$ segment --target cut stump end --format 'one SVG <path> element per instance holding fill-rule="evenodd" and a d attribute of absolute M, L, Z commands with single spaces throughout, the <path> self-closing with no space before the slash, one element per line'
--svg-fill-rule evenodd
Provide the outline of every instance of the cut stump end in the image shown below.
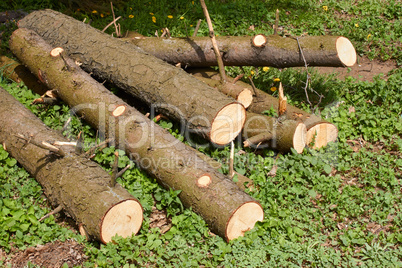
<path fill-rule="evenodd" d="M 263 34 L 259 34 L 255 36 L 254 36 L 252 40 L 252 44 L 256 47 L 264 47 L 266 45 L 267 41 L 267 40 L 266 36 L 262 35 Z"/>
<path fill-rule="evenodd" d="M 197 179 L 197 184 L 198 186 L 203 188 L 208 187 L 211 182 L 212 181 L 210 176 L 208 175 L 205 175 L 201 176 L 201 177 Z"/>
<path fill-rule="evenodd" d="M 210 140 L 214 143 L 218 145 L 225 145 L 229 143 L 236 138 L 241 131 L 245 122 L 246 118 L 246 111 L 243 105 L 239 103 L 235 102 L 227 105 L 218 112 L 213 121 L 211 125 Z"/>
<path fill-rule="evenodd" d="M 303 123 L 299 123 L 296 128 L 295 131 L 293 138 L 293 147 L 297 152 L 298 153 L 302 153 L 306 145 L 307 135 L 307 129 L 305 124 Z"/>
<path fill-rule="evenodd" d="M 122 115 L 122 113 L 123 115 L 126 109 L 126 107 L 127 106 L 121 105 L 117 107 L 113 110 L 112 114 L 114 117 L 118 117 Z"/>
<path fill-rule="evenodd" d="M 107 211 L 101 223 L 100 230 L 101 228 L 101 241 L 106 244 L 106 243 L 110 242 L 115 235 L 120 236 L 124 238 L 133 235 L 137 234 L 141 227 L 143 219 L 143 210 L 141 204 L 136 200 L 125 200 L 115 205 Z"/>
<path fill-rule="evenodd" d="M 313 144 L 311 147 L 314 149 L 318 149 L 322 147 L 327 145 L 330 142 L 335 142 L 337 138 L 338 134 L 338 130 L 336 126 L 333 124 L 325 122 L 326 123 L 321 123 L 317 124 L 310 128 L 307 132 L 306 141 L 307 145 Z"/>
<path fill-rule="evenodd" d="M 257 221 L 262 221 L 264 217 L 264 213 L 261 205 L 256 202 L 248 202 L 239 207 L 233 214 L 229 220 L 226 227 L 226 237 L 227 241 L 232 240 L 244 235 L 245 232 L 251 230 L 254 226 Z"/>
<path fill-rule="evenodd" d="M 356 63 L 357 57 L 356 51 L 353 45 L 350 40 L 344 37 L 339 37 L 336 41 L 336 49 L 338 53 L 338 56 L 340 60 L 344 65 L 348 67 L 352 66 Z"/>
<path fill-rule="evenodd" d="M 57 47 L 55 48 L 50 51 L 50 55 L 53 57 L 56 57 L 60 55 L 64 50 L 64 49 L 60 47 Z"/>
<path fill-rule="evenodd" d="M 246 108 L 248 108 L 251 104 L 253 100 L 253 95 L 251 91 L 249 89 L 245 88 L 244 89 L 242 92 L 240 92 L 237 98 L 237 101 L 241 103 Z"/>

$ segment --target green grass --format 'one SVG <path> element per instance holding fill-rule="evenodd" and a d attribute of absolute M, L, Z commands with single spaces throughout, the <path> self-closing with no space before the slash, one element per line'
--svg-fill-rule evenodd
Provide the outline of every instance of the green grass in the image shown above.
<path fill-rule="evenodd" d="M 236 147 L 235 169 L 253 180 L 256 188 L 249 193 L 263 204 L 265 219 L 243 237 L 227 243 L 221 238 L 210 233 L 203 219 L 182 205 L 177 196 L 178 192 L 164 189 L 137 168 L 131 168 L 118 181 L 140 200 L 144 208 L 145 221 L 138 235 L 105 245 L 86 241 L 72 228 L 58 224 L 58 217 L 50 217 L 42 222 L 36 221 L 51 210 L 44 197 L 40 185 L 0 147 L 0 246 L 3 251 L 11 252 L 55 240 L 75 239 L 84 244 L 89 259 L 85 267 L 134 267 L 141 266 L 188 267 L 356 267 L 402 267 L 402 207 L 401 203 L 402 153 L 402 70 L 397 68 L 386 78 L 379 76 L 372 82 L 360 82 L 351 78 L 341 81 L 334 76 L 323 76 L 310 69 L 313 89 L 326 96 L 316 111 L 339 127 L 339 141 L 319 150 L 306 150 L 301 154 L 292 153 L 280 155 L 273 151 L 256 152 Z M 273 34 L 274 12 L 278 7 L 281 13 L 280 25 L 286 33 L 297 35 L 307 32 L 311 35 L 344 35 L 352 41 L 359 54 L 384 60 L 393 59 L 401 64 L 401 5 L 396 1 L 359 1 L 353 4 L 349 1 L 283 1 L 227 1 L 207 1 L 216 32 L 220 35 L 251 35 L 256 33 Z M 204 17 L 198 1 L 163 1 L 130 1 L 116 4 L 115 15 L 121 17 L 122 31 L 135 30 L 150 37 L 163 27 L 168 27 L 174 36 L 192 35 L 197 20 Z M 273 79 L 278 77 L 286 86 L 290 103 L 308 110 L 303 89 L 306 73 L 289 68 L 281 71 L 271 67 L 266 73 L 260 68 L 247 67 L 245 72 L 255 71 L 254 79 L 257 86 L 269 92 L 269 88 L 276 85 Z M 36 96 L 24 86 L 2 79 L 0 84 L 52 128 L 61 129 L 70 116 L 69 108 L 62 104 L 44 109 L 30 104 Z M 111 15 L 99 10 L 96 14 L 77 6 L 70 9 L 51 1 L 40 3 L 25 0 L 22 4 L 13 4 L 13 8 L 34 9 L 52 7 L 74 16 L 78 19 L 92 19 L 91 25 L 101 29 L 111 21 Z M 150 228 L 150 214 L 154 204 L 160 209 L 165 209 L 172 221 L 172 228 L 162 235 L 158 228 Z M 74 118 L 68 134 L 73 137 L 80 131 L 84 132 L 87 150 L 95 140 L 96 132 L 78 118 Z M 107 148 L 97 152 L 94 160 L 109 171 L 112 165 L 114 148 Z M 222 171 L 227 172 L 228 148 L 215 149 L 210 147 L 202 150 L 223 163 Z M 160 124 L 181 140 L 173 123 L 161 120 Z M 131 161 L 121 152 L 120 167 L 127 165 Z M 279 167 L 274 178 L 267 175 L 274 165 Z M 5 31 L 2 40 L 7 40 L 12 28 L 0 28 Z M 207 27 L 204 22 L 198 34 L 208 35 Z M 239 68 L 226 68 L 234 76 L 240 72 Z M 311 93 L 313 104 L 318 104 L 316 97 Z M 7 46 L 3 41 L 2 50 L 7 53 Z M 2 3 L 0 10 L 11 8 Z M 256 31 L 248 30 L 252 24 Z"/>

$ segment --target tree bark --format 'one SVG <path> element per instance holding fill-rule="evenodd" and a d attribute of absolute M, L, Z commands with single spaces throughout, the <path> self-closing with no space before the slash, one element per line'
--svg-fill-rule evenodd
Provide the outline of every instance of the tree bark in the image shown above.
<path fill-rule="evenodd" d="M 242 134 L 245 140 L 244 146 L 248 147 L 253 145 L 257 148 L 262 148 L 267 147 L 279 150 L 280 151 L 287 152 L 294 148 L 296 152 L 301 153 L 306 145 L 306 127 L 300 120 L 276 118 L 249 112 L 247 114 L 247 119 Z"/>
<path fill-rule="evenodd" d="M 48 90 L 46 86 L 39 82 L 38 78 L 35 77 L 26 67 L 15 61 L 5 56 L 0 56 L 0 68 L 3 72 L 3 76 L 14 81 L 18 83 L 23 82 L 26 86 L 37 94 L 42 95 Z"/>
<path fill-rule="evenodd" d="M 218 93 L 211 88 L 191 77 L 181 69 L 168 64 L 159 59 L 144 53 L 132 44 L 119 40 L 101 32 L 84 23 L 52 10 L 43 10 L 33 12 L 18 22 L 19 27 L 28 28 L 35 31 L 53 46 L 62 46 L 73 59 L 82 64 L 83 69 L 92 73 L 101 80 L 110 80 L 128 93 L 133 95 L 149 105 L 158 112 L 185 124 L 188 129 L 219 145 L 224 145 L 235 139 L 242 129 L 245 119 L 245 110 L 243 106 L 223 94 Z"/>
<path fill-rule="evenodd" d="M 352 44 L 347 38 L 339 36 L 307 36 L 298 38 L 286 37 L 275 35 L 266 36 L 258 35 L 253 37 L 249 36 L 220 36 L 216 38 L 223 60 L 224 66 L 270 66 L 280 68 L 301 66 L 305 66 L 306 63 L 310 66 L 323 66 L 338 67 L 353 66 L 357 58 L 355 50 Z M 150 38 L 130 38 L 129 41 L 142 49 L 146 52 L 151 54 L 172 64 L 181 63 L 182 66 L 195 67 L 217 66 L 217 63 L 210 38 L 206 37 L 164 38 Z M 304 61 L 298 45 L 298 41 L 302 49 L 306 62 Z M 265 43 L 260 39 L 265 38 Z"/>
<path fill-rule="evenodd" d="M 136 162 L 138 166 L 157 179 L 164 187 L 182 191 L 179 196 L 186 207 L 191 207 L 204 218 L 213 232 L 224 237 L 228 240 L 234 239 L 253 227 L 256 221 L 263 221 L 263 211 L 260 204 L 241 190 L 230 180 L 197 156 L 193 149 L 176 139 L 170 134 L 152 121 L 114 95 L 77 66 L 72 59 L 62 54 L 53 58 L 50 54 L 52 48 L 33 31 L 21 28 L 14 32 L 10 40 L 10 47 L 13 52 L 34 73 L 42 76 L 50 88 L 57 88 L 57 95 L 88 122 L 106 136 L 113 138 L 119 148 L 126 151 L 127 155 Z"/>
<path fill-rule="evenodd" d="M 137 233 L 142 225 L 143 211 L 140 203 L 121 186 L 109 187 L 110 176 L 101 167 L 87 159 L 74 153 L 74 147 L 64 146 L 63 151 L 65 158 L 51 151 L 45 146 L 40 147 L 34 144 L 42 144 L 51 141 L 68 141 L 61 134 L 47 127 L 34 115 L 2 88 L 0 88 L 0 142 L 4 143 L 7 150 L 42 186 L 47 197 L 54 207 L 61 206 L 77 223 L 82 225 L 89 235 L 104 243 L 110 242 L 113 236 L 117 235 L 127 237 Z"/>
<path fill-rule="evenodd" d="M 306 140 L 306 144 L 311 147 L 317 149 L 327 145 L 330 142 L 336 141 L 338 134 L 338 128 L 333 124 L 324 120 L 318 116 L 309 113 L 291 105 L 286 105 L 286 117 L 291 120 L 299 120 L 305 124 L 307 129 Z M 278 112 L 279 106 L 278 99 L 265 92 L 250 85 L 242 81 L 237 81 L 238 86 L 244 88 L 248 88 L 251 90 L 255 90 L 255 94 L 252 102 L 248 108 L 249 112 L 260 114 L 272 107 L 274 109 Z M 202 77 L 201 81 L 207 82 L 206 77 L 215 81 L 219 79 L 218 73 L 210 69 L 190 69 L 189 71 L 196 77 Z M 231 83 L 234 79 L 228 77 L 228 82 Z"/>

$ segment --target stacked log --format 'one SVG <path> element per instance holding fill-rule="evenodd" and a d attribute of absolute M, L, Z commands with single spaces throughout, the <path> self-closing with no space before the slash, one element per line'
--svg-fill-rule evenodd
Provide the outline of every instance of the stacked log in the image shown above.
<path fill-rule="evenodd" d="M 307 131 L 305 139 L 307 145 L 311 145 L 315 149 L 325 146 L 330 142 L 336 141 L 338 133 L 337 127 L 333 124 L 323 119 L 316 115 L 307 112 L 291 105 L 287 105 L 286 118 L 290 120 L 299 121 L 305 124 Z M 279 103 L 278 99 L 269 94 L 242 81 L 237 81 L 236 83 L 239 87 L 248 88 L 255 91 L 255 95 L 252 102 L 248 108 L 248 111 L 253 113 L 260 114 L 272 108 L 278 111 L 279 107 Z M 207 83 L 215 86 L 220 84 L 212 81 L 219 81 L 219 75 L 217 72 L 210 69 L 190 69 L 189 71 L 196 77 Z M 229 83 L 233 82 L 233 78 L 227 77 Z M 244 128 L 247 129 L 247 121 Z"/>
<path fill-rule="evenodd" d="M 252 37 L 248 36 L 220 36 L 216 38 L 222 57 L 225 66 L 270 66 L 280 68 L 303 66 L 321 66 L 338 67 L 353 66 L 357 58 L 356 52 L 352 44 L 347 38 L 340 36 L 306 36 L 298 38 L 286 37 L 275 35 L 263 36 L 265 35 L 257 35 Z M 128 40 L 145 51 L 163 60 L 172 64 L 180 63 L 182 66 L 193 67 L 203 67 L 216 66 L 217 62 L 215 54 L 212 48 L 212 43 L 209 37 L 164 38 L 147 38 L 135 37 Z"/>
<path fill-rule="evenodd" d="M 84 23 L 58 12 L 50 10 L 41 10 L 33 12 L 18 22 L 19 27 L 28 28 L 35 31 L 54 47 L 60 46 L 85 70 L 94 74 L 98 79 L 111 81 L 119 87 L 149 105 L 154 110 L 176 120 L 191 131 L 200 135 L 218 145 L 226 145 L 240 133 L 245 121 L 245 107 L 226 95 L 218 93 L 212 88 L 194 78 L 189 77 L 185 71 L 144 53 L 138 48 L 127 42 L 122 42 Z"/>
<path fill-rule="evenodd" d="M 76 155 L 74 147 L 68 146 L 53 146 L 55 142 L 67 142 L 66 138 L 56 131 L 47 127 L 33 114 L 2 88 L 0 88 L 0 142 L 4 147 L 42 186 L 46 195 L 52 206 L 57 207 L 61 206 L 63 210 L 75 220 L 85 231 L 91 237 L 105 243 L 110 242 L 115 235 L 127 237 L 137 233 L 142 225 L 143 217 L 142 205 L 122 187 L 118 183 L 113 187 L 109 187 L 110 175 L 99 166 L 93 162 L 80 155 Z"/>
<path fill-rule="evenodd" d="M 57 95 L 90 124 L 116 142 L 116 146 L 124 151 L 144 170 L 164 186 L 176 190 L 182 190 L 179 196 L 185 207 L 190 207 L 204 218 L 213 232 L 230 240 L 242 235 L 248 230 L 252 229 L 256 222 L 263 220 L 263 210 L 260 204 L 236 186 L 230 179 L 223 175 L 202 159 L 190 148 L 176 139 L 170 134 L 152 121 L 117 97 L 79 68 L 71 58 L 64 54 L 63 50 L 49 45 L 34 32 L 22 28 L 15 31 L 11 37 L 10 47 L 14 54 L 35 74 L 40 77 L 49 88 L 57 89 Z"/>

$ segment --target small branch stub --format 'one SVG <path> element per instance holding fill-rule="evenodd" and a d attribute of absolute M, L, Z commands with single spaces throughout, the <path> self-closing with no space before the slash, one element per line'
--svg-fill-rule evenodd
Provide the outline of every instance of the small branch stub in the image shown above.
<path fill-rule="evenodd" d="M 255 36 L 254 36 L 252 40 L 252 42 L 253 46 L 261 48 L 265 46 L 267 43 L 267 39 L 265 35 L 260 34 Z"/>
<path fill-rule="evenodd" d="M 120 105 L 116 107 L 112 113 L 112 114 L 114 117 L 118 117 L 122 115 L 123 115 L 126 110 L 126 106 L 124 105 Z"/>
<path fill-rule="evenodd" d="M 278 89 L 279 93 L 279 105 L 278 112 L 279 116 L 280 116 L 286 113 L 287 107 L 287 98 L 284 94 L 284 92 L 283 87 L 281 81 Z"/>
<path fill-rule="evenodd" d="M 205 175 L 204 175 L 197 179 L 197 185 L 200 187 L 204 188 L 209 186 L 211 182 L 211 177 L 207 174 Z"/>
<path fill-rule="evenodd" d="M 65 51 L 64 50 L 64 49 L 60 47 L 57 47 L 55 48 L 50 51 L 50 55 L 53 57 L 57 57 L 58 56 Z"/>

